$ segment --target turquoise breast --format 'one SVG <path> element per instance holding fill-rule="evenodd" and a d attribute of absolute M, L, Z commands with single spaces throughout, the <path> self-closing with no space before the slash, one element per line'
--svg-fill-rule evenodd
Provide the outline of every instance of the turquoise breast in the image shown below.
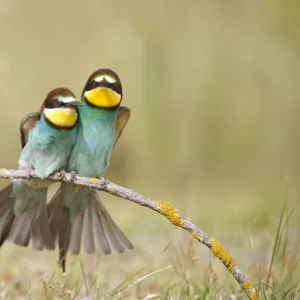
<path fill-rule="evenodd" d="M 101 109 L 87 105 L 80 108 L 80 116 L 78 124 L 78 130 L 77 139 L 73 148 L 67 167 L 67 171 L 74 171 L 77 173 L 87 177 L 103 177 L 104 174 L 109 162 L 114 144 L 116 119 L 119 109 Z"/>

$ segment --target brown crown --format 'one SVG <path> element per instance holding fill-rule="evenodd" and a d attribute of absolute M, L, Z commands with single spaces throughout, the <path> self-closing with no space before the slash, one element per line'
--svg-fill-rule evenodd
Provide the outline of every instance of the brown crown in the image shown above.
<path fill-rule="evenodd" d="M 41 116 L 45 107 L 45 102 L 50 99 L 52 99 L 58 96 L 68 97 L 68 96 L 76 98 L 75 97 L 75 96 L 71 91 L 70 89 L 62 87 L 60 87 L 55 89 L 54 89 L 49 92 L 46 97 L 40 109 L 40 112 Z"/>
<path fill-rule="evenodd" d="M 108 75 L 114 78 L 117 82 L 121 83 L 119 76 L 113 71 L 111 69 L 107 68 L 102 68 L 104 69 L 99 69 L 92 73 L 88 79 L 84 87 L 82 92 L 82 96 L 86 89 L 87 84 L 88 84 L 97 77 L 103 75 Z"/>

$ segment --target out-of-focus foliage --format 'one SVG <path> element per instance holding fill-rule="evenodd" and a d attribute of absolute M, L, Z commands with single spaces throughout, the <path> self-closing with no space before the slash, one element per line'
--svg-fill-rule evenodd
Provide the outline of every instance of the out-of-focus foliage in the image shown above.
<path fill-rule="evenodd" d="M 1 0 L 0 5 L 0 34 L 1 38 L 0 57 L 0 130 L 1 136 L 0 167 L 16 167 L 20 151 L 19 122 L 25 114 L 38 109 L 47 92 L 58 86 L 67 86 L 79 97 L 84 84 L 91 72 L 100 67 L 110 67 L 120 75 L 124 92 L 123 104 L 132 108 L 132 117 L 115 150 L 106 177 L 159 200 L 164 200 L 173 204 L 202 228 L 218 238 L 235 257 L 245 270 L 249 269 L 251 279 L 257 275 L 256 262 L 267 269 L 287 184 L 289 186 L 288 207 L 292 206 L 298 197 L 300 184 L 300 34 L 300 2 L 279 0 L 251 1 L 179 1 L 165 0 L 139 1 L 135 0 L 123 1 L 41 1 Z M 102 195 L 109 210 L 138 248 L 159 253 L 170 239 L 171 226 L 151 212 L 124 201 Z M 299 208 L 294 211 L 289 230 L 291 246 L 298 250 Z M 29 252 L 13 246 L 4 246 L 11 251 L 1 255 L 8 257 L 14 253 L 26 256 Z M 122 257 L 109 258 L 112 266 Z M 55 264 L 56 257 L 52 254 L 49 266 Z"/>

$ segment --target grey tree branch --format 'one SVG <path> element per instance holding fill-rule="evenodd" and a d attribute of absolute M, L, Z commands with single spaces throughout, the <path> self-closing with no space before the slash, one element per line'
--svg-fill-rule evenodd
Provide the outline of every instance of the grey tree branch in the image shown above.
<path fill-rule="evenodd" d="M 227 269 L 235 278 L 247 295 L 249 299 L 260 299 L 252 285 L 239 268 L 234 259 L 216 239 L 212 238 L 198 227 L 185 218 L 181 216 L 178 211 L 168 204 L 162 201 L 154 201 L 149 197 L 145 197 L 132 190 L 117 185 L 105 179 L 89 178 L 78 175 L 74 176 L 70 173 L 63 174 L 57 172 L 47 178 L 47 179 L 60 182 L 72 183 L 96 189 L 100 191 L 104 191 L 108 193 L 136 203 L 149 208 L 159 213 L 167 218 L 174 225 L 189 231 L 194 238 L 208 247 L 217 258 L 219 258 Z M 38 178 L 33 170 L 29 172 L 21 170 L 10 170 L 1 168 L 0 171 L 0 178 L 11 179 L 38 179 Z"/>

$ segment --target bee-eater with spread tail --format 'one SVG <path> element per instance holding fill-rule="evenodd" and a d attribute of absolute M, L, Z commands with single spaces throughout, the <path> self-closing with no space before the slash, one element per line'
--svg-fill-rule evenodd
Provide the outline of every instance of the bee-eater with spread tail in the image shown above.
<path fill-rule="evenodd" d="M 46 98 L 41 107 L 40 112 L 29 114 L 21 123 L 21 140 L 23 149 L 19 159 L 19 168 L 24 170 L 35 169 L 37 176 L 42 179 L 47 177 L 54 172 L 59 170 L 65 167 L 76 139 L 76 127 L 78 116 L 78 106 L 85 105 L 81 102 L 76 100 L 74 95 L 68 88 L 57 88 L 49 93 Z M 31 180 L 24 180 L 16 179 L 0 192 L 0 247 L 7 239 L 20 246 L 28 246 L 30 239 L 34 250 L 41 250 L 45 249 L 55 250 L 55 241 L 52 235 L 48 221 L 47 206 L 47 190 L 52 182 L 50 181 L 37 179 Z"/>
<path fill-rule="evenodd" d="M 73 171 L 84 176 L 102 178 L 108 165 L 114 145 L 128 121 L 131 111 L 125 107 L 120 107 L 122 96 L 122 87 L 118 75 L 110 69 L 99 69 L 90 76 L 83 90 L 81 101 L 86 105 L 79 108 L 79 117 L 77 138 L 66 167 L 67 172 Z M 63 183 L 48 205 L 49 219 L 52 233 L 57 239 L 59 247 L 60 265 L 65 273 L 65 264 L 67 251 L 74 255 L 79 255 L 81 243 L 86 253 L 94 253 L 96 249 L 105 254 L 110 254 L 112 249 L 120 253 L 133 248 L 132 244 L 118 227 L 101 202 L 95 189 Z"/>

